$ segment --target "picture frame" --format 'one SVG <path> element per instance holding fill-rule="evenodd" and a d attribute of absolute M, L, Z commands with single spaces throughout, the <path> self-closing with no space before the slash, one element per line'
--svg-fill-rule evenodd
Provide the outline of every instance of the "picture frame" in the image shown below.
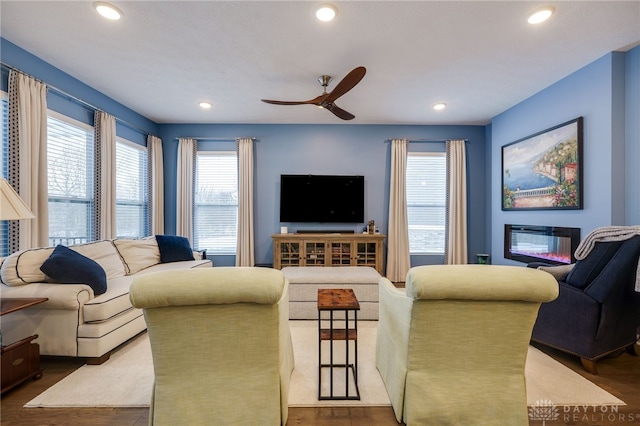
<path fill-rule="evenodd" d="M 583 117 L 579 117 L 508 144 L 502 147 L 502 211 L 527 210 L 572 210 L 583 209 Z"/>

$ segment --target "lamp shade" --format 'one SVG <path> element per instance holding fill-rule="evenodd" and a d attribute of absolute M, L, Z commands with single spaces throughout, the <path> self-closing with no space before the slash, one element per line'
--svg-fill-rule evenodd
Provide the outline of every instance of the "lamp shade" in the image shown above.
<path fill-rule="evenodd" d="M 0 220 L 10 220 L 31 219 L 35 218 L 35 216 L 20 197 L 11 186 L 4 178 L 0 178 Z"/>

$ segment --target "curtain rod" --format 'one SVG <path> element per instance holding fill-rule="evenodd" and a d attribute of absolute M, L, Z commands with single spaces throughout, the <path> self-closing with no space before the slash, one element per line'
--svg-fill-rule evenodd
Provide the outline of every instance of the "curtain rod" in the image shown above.
<path fill-rule="evenodd" d="M 420 139 L 400 138 L 389 138 L 384 142 L 389 142 L 395 139 L 406 139 L 410 142 L 445 142 L 449 140 L 463 140 L 466 142 L 469 140 L 465 138 L 457 138 L 437 139 Z"/>
<path fill-rule="evenodd" d="M 101 111 L 108 112 L 89 103 L 56 87 L 49 84 L 44 81 L 21 70 L 4 62 L 0 62 L 2 66 L 8 69 L 17 71 L 46 85 L 47 90 L 51 90 L 80 104 L 91 109 Z M 121 123 L 134 130 L 138 131 L 143 134 L 157 136 L 150 133 L 146 130 L 142 129 L 135 125 L 114 115 L 116 121 Z"/>
<path fill-rule="evenodd" d="M 182 138 L 187 139 L 194 139 L 200 141 L 235 141 L 242 138 L 242 137 L 229 138 L 211 137 L 203 137 L 188 136 L 184 137 L 176 137 L 175 140 L 178 140 Z M 257 137 L 251 137 L 249 138 L 253 141 L 257 141 Z"/>

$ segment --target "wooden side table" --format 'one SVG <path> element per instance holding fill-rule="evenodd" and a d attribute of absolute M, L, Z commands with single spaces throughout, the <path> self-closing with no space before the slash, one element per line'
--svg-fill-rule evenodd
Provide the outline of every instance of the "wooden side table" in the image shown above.
<path fill-rule="evenodd" d="M 40 367 L 39 345 L 31 342 L 36 339 L 39 335 L 32 335 L 10 344 L 1 346 L 1 393 L 3 394 L 30 379 L 38 379 L 42 377 L 42 370 Z M 1 306 L 0 315 L 6 315 L 48 301 L 48 298 L 6 298 L 1 300 Z"/>
<path fill-rule="evenodd" d="M 318 394 L 318 400 L 360 400 L 360 396 L 357 379 L 357 312 L 361 307 L 352 289 L 318 289 L 318 296 L 318 355 L 319 359 Z M 336 368 L 345 370 L 345 390 L 344 395 L 334 395 L 334 372 Z M 345 363 L 334 363 L 334 341 L 344 340 L 345 346 Z M 322 368 L 329 368 L 329 395 L 322 395 Z M 322 341 L 329 341 L 329 363 L 322 363 Z M 329 328 L 322 328 L 322 312 L 329 312 Z M 352 374 L 355 391 L 355 395 L 350 395 L 350 373 Z M 334 328 L 334 321 L 344 321 L 344 328 Z M 333 318 L 336 311 L 344 312 L 344 318 Z M 352 361 L 350 357 L 350 341 L 354 346 L 354 354 Z M 350 312 L 353 312 L 353 319 L 350 319 Z"/>

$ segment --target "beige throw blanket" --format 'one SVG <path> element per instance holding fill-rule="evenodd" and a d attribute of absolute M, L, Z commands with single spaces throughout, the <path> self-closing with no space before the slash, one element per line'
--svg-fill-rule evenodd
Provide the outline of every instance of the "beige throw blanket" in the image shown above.
<path fill-rule="evenodd" d="M 640 225 L 636 226 L 608 226 L 595 229 L 584 239 L 580 243 L 577 248 L 574 255 L 577 260 L 581 260 L 587 257 L 597 242 L 606 242 L 621 241 L 629 239 L 640 234 Z M 636 277 L 635 288 L 636 292 L 640 292 L 640 262 L 638 262 Z"/>

